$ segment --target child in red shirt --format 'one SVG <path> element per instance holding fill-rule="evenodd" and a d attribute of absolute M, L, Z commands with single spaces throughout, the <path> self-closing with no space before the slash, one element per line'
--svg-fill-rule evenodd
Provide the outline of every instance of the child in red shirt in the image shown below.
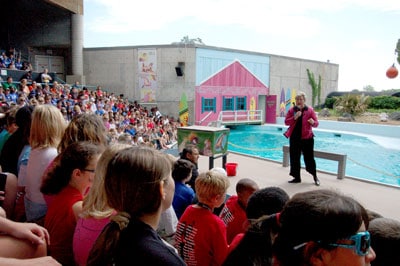
<path fill-rule="evenodd" d="M 246 224 L 247 220 L 246 211 L 247 204 L 250 197 L 255 191 L 259 190 L 257 183 L 251 179 L 247 178 L 244 178 L 239 180 L 236 186 L 236 191 L 237 195 L 230 196 L 220 214 L 220 218 L 223 220 L 226 225 L 227 229 L 227 240 L 229 244 L 237 234 L 246 232 Z"/>
<path fill-rule="evenodd" d="M 208 171 L 199 175 L 195 182 L 196 193 L 198 198 L 198 203 L 188 206 L 178 222 L 177 231 L 175 237 L 175 246 L 179 254 L 184 260 L 188 266 L 193 265 L 221 265 L 227 256 L 228 246 L 226 236 L 226 228 L 224 222 L 217 216 L 213 214 L 213 209 L 222 205 L 225 199 L 226 192 L 229 185 L 229 179 L 224 175 L 216 171 Z"/>

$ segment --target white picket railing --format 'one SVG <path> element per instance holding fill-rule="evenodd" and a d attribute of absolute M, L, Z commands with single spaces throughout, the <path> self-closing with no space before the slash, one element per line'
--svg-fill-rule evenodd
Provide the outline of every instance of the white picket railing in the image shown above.
<path fill-rule="evenodd" d="M 263 123 L 262 118 L 262 110 L 241 110 L 239 111 L 221 111 L 219 114 L 218 118 L 217 123 L 224 125 L 246 124 L 261 124 Z"/>

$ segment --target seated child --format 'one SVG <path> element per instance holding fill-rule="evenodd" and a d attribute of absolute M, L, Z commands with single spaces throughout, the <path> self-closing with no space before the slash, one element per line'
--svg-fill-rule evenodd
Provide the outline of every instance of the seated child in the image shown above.
<path fill-rule="evenodd" d="M 400 253 L 398 253 L 400 246 L 400 221 L 384 217 L 376 218 L 370 221 L 368 230 L 371 235 L 371 244 L 376 254 L 376 258 L 371 264 L 375 266 L 391 266 L 400 265 Z"/>
<path fill-rule="evenodd" d="M 225 205 L 220 214 L 220 218 L 223 220 L 227 227 L 227 240 L 229 244 L 237 234 L 245 232 L 246 228 L 245 224 L 247 220 L 246 209 L 249 197 L 256 191 L 259 189 L 257 183 L 252 180 L 248 178 L 244 178 L 239 180 L 236 186 L 236 191 L 237 195 L 233 195 L 229 197 L 225 204 Z"/>
<path fill-rule="evenodd" d="M 49 254 L 63 265 L 75 265 L 73 254 L 73 237 L 76 225 L 82 210 L 82 205 L 83 197 L 93 181 L 94 177 L 94 173 L 99 157 L 103 151 L 102 146 L 87 142 L 75 142 L 69 146 L 56 157 L 54 166 L 47 173 L 44 178 L 41 188 L 43 194 L 52 196 L 51 203 L 48 208 L 44 223 L 45 227 L 51 236 L 51 245 L 49 245 Z"/>
<path fill-rule="evenodd" d="M 271 254 L 269 249 L 271 237 L 270 236 L 272 232 L 268 230 L 263 230 L 263 219 L 268 216 L 281 212 L 284 206 L 289 199 L 289 195 L 282 189 L 278 187 L 266 187 L 255 192 L 250 196 L 246 210 L 247 220 L 248 218 L 248 228 L 245 233 L 241 233 L 235 236 L 229 247 L 229 253 L 223 265 L 240 265 L 244 266 L 249 265 L 271 265 L 270 260 Z"/>
<path fill-rule="evenodd" d="M 88 193 L 83 200 L 82 207 L 82 212 L 77 222 L 73 237 L 73 253 L 76 266 L 81 266 L 85 265 L 90 251 L 94 243 L 106 225 L 110 222 L 110 218 L 112 214 L 115 214 L 115 210 L 108 206 L 104 185 L 104 181 L 108 162 L 113 159 L 117 152 L 123 149 L 130 147 L 130 145 L 117 143 L 109 145 L 100 157 L 95 170 L 95 177 Z"/>
<path fill-rule="evenodd" d="M 178 159 L 174 164 L 172 172 L 172 176 L 174 180 L 175 184 L 175 192 L 173 201 L 172 205 L 175 211 L 177 218 L 180 219 L 180 218 L 187 207 L 192 204 L 195 196 L 194 190 L 186 184 L 191 178 L 192 174 L 192 170 L 194 166 L 190 161 L 182 159 Z"/>
<path fill-rule="evenodd" d="M 177 231 L 175 237 L 175 247 L 187 265 L 221 265 L 225 259 L 228 251 L 228 246 L 226 238 L 226 228 L 224 223 L 218 216 L 213 214 L 214 208 L 221 206 L 225 199 L 226 193 L 229 186 L 229 181 L 226 176 L 217 171 L 207 171 L 199 175 L 195 182 L 196 193 L 199 203 L 188 206 L 178 222 Z"/>

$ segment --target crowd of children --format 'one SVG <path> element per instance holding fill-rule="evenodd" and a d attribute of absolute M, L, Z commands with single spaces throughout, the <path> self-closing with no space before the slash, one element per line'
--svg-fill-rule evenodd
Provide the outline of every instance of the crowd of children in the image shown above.
<path fill-rule="evenodd" d="M 3 134 L 0 134 L 0 164 L 5 175 L 5 187 L 0 189 L 0 200 L 5 208 L 0 208 L 0 231 L 5 233 L 1 238 L 0 264 L 17 265 L 34 265 L 38 263 L 54 265 L 185 265 L 383 265 L 371 263 L 377 256 L 392 256 L 384 251 L 385 241 L 394 235 L 393 245 L 399 245 L 400 230 L 395 221 L 374 220 L 364 207 L 354 199 L 335 191 L 322 189 L 296 194 L 291 197 L 279 187 L 262 188 L 250 178 L 241 178 L 236 185 L 236 195 L 226 195 L 230 182 L 224 169 L 218 168 L 202 171 L 198 169 L 199 149 L 193 144 L 186 145 L 178 159 L 164 152 L 177 138 L 177 122 L 161 113 L 156 107 L 148 110 L 136 102 L 131 103 L 122 97 L 102 91 L 100 86 L 94 92 L 76 85 L 69 90 L 66 86 L 52 83 L 47 92 L 39 91 L 37 83 L 26 96 L 21 89 L 19 97 L 28 97 L 20 104 L 4 101 Z M 387 225 L 393 233 L 387 235 L 380 225 Z M 371 245 L 371 241 L 377 245 L 377 255 Z M 16 245 L 20 245 L 20 253 L 12 250 Z M 44 93 L 45 100 L 41 104 L 40 93 Z M 27 239 L 22 247 L 20 238 Z M 2 257 L 14 257 L 11 261 Z M 371 222 L 371 233 L 367 232 Z"/>

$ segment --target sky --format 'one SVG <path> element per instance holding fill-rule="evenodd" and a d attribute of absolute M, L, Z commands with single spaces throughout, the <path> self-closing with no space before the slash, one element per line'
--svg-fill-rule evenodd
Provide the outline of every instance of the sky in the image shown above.
<path fill-rule="evenodd" d="M 300 58 L 334 63 L 339 65 L 339 91 L 363 90 L 367 86 L 372 86 L 375 91 L 400 89 L 400 76 L 394 79 L 386 78 L 386 71 L 393 63 L 399 69 L 395 53 L 396 44 L 400 36 L 400 0 L 337 0 L 333 1 L 309 0 L 282 0 L 278 1 L 266 0 L 203 0 L 199 1 L 187 0 L 153 0 L 149 2 L 126 0 L 84 0 L 84 48 L 169 44 L 181 41 L 186 35 L 190 39 L 200 38 L 205 45 Z"/>

